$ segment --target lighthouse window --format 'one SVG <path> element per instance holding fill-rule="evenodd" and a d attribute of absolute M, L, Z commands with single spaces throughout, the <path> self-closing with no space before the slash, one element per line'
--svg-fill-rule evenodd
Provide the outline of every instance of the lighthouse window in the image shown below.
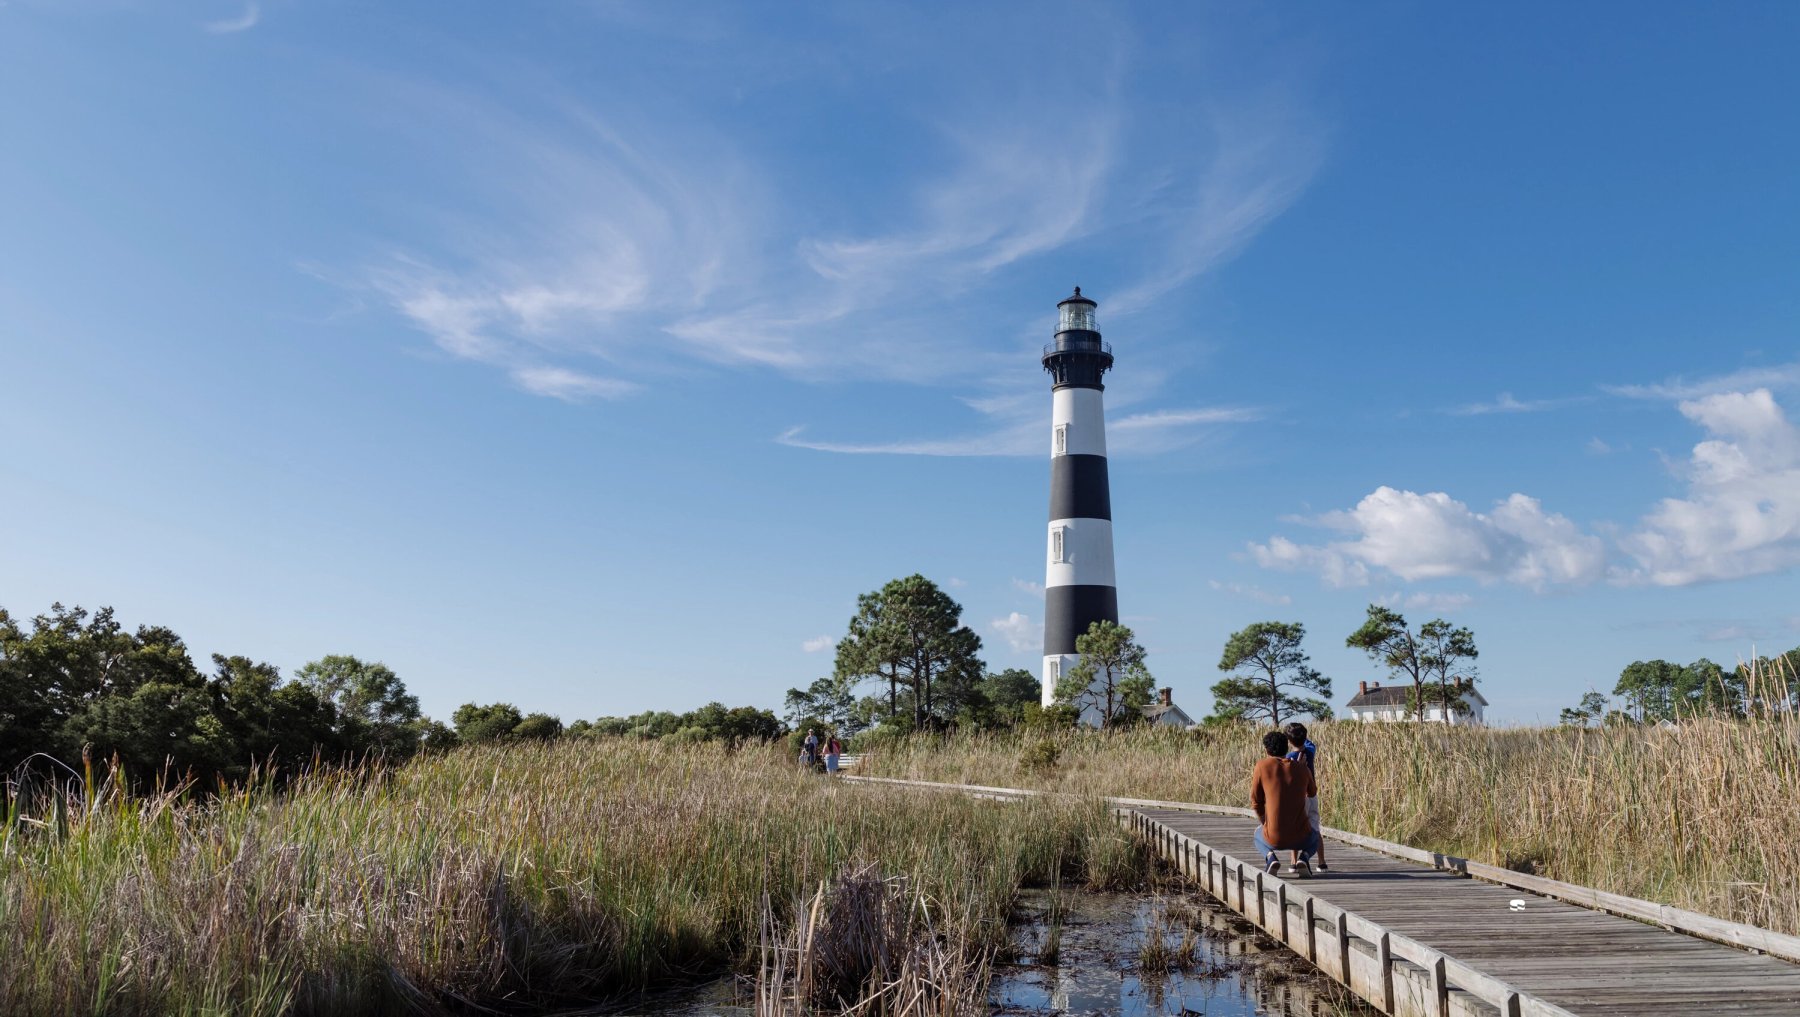
<path fill-rule="evenodd" d="M 1064 550 L 1066 527 L 1056 527 L 1051 530 L 1051 561 L 1055 563 L 1061 563 L 1066 561 Z"/>
<path fill-rule="evenodd" d="M 1061 670 L 1061 662 L 1060 658 L 1054 658 L 1048 661 L 1046 676 L 1053 688 L 1059 682 Z"/>
<path fill-rule="evenodd" d="M 1054 432 L 1054 450 L 1053 454 L 1058 456 L 1066 454 L 1067 448 L 1067 424 L 1056 425 Z"/>

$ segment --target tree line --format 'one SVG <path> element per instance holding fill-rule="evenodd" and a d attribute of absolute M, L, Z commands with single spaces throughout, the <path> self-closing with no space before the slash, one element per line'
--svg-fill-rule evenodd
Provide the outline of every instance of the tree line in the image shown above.
<path fill-rule="evenodd" d="M 770 710 L 713 703 L 682 714 L 660 711 L 565 724 L 552 713 L 523 713 L 510 703 L 464 704 L 451 716 L 453 727 L 422 715 L 418 699 L 390 667 L 349 655 L 325 655 L 284 677 L 277 666 L 242 655 L 212 654 L 210 672 L 198 667 L 181 637 L 165 626 L 143 625 L 128 631 L 108 607 L 92 612 L 59 604 L 24 622 L 0 607 L 0 776 L 39 756 L 73 768 L 84 756 L 104 767 L 116 760 L 131 785 L 192 782 L 203 789 L 241 782 L 254 773 L 287 775 L 316 764 L 376 759 L 399 763 L 420 752 L 484 742 L 547 740 L 568 736 L 630 736 L 680 741 L 779 739 L 787 730 Z"/>
<path fill-rule="evenodd" d="M 69 765 L 86 752 L 103 764 L 116 759 L 135 784 L 163 777 L 198 780 L 204 786 L 240 781 L 255 769 L 295 768 L 317 758 L 381 756 L 404 760 L 426 744 L 454 741 L 451 731 L 421 715 L 418 701 L 389 667 L 346 655 L 329 655 L 307 664 L 285 680 L 277 667 L 242 655 L 213 654 L 210 672 L 197 666 L 180 636 L 165 626 L 145 625 L 127 631 L 106 607 L 91 613 L 57 604 L 24 624 L 0 608 L 0 767 L 9 770 L 39 753 Z"/>
<path fill-rule="evenodd" d="M 1584 694 L 1576 706 L 1561 710 L 1560 720 L 1564 725 L 1672 723 L 1695 717 L 1741 718 L 1800 709 L 1800 647 L 1771 657 L 1761 657 L 1729 669 L 1704 657 L 1686 666 L 1665 660 L 1635 661 L 1624 668 L 1612 690 L 1612 699 L 1594 689 Z"/>
<path fill-rule="evenodd" d="M 834 670 L 806 687 L 787 690 L 785 716 L 796 728 L 813 724 L 851 735 L 875 725 L 903 731 L 956 727 L 1071 726 L 1084 715 L 1105 729 L 1140 722 L 1154 694 L 1154 678 L 1146 664 L 1146 653 L 1129 627 L 1106 621 L 1096 622 L 1076 640 L 1079 660 L 1061 676 L 1045 709 L 1038 680 L 1022 668 L 990 673 L 979 657 L 981 637 L 961 622 L 961 605 L 924 576 L 913 574 L 861 595 L 844 637 L 837 642 Z M 1228 637 L 1218 668 L 1229 674 L 1212 687 L 1216 708 L 1207 723 L 1254 722 L 1276 726 L 1295 716 L 1331 717 L 1331 680 L 1314 668 L 1302 646 L 1306 628 L 1299 622 L 1266 621 L 1253 624 Z M 1400 612 L 1372 603 L 1362 624 L 1346 637 L 1346 645 L 1363 651 L 1391 675 L 1411 685 L 1404 710 L 1416 718 L 1435 707 L 1463 711 L 1479 677 L 1473 631 L 1438 617 L 1413 627 Z"/>

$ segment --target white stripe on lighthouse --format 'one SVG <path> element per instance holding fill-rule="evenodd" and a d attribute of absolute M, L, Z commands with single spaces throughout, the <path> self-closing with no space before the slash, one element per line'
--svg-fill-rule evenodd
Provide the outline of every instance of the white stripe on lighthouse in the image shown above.
<path fill-rule="evenodd" d="M 1106 455 L 1103 402 L 1103 392 L 1097 389 L 1070 387 L 1053 391 L 1052 455 Z M 1065 441 L 1060 449 L 1057 445 L 1057 429 L 1063 430 Z"/>
<path fill-rule="evenodd" d="M 1112 531 L 1112 521 L 1102 519 L 1070 518 L 1053 520 L 1048 524 L 1048 538 L 1046 587 L 1077 585 L 1116 586 Z"/>

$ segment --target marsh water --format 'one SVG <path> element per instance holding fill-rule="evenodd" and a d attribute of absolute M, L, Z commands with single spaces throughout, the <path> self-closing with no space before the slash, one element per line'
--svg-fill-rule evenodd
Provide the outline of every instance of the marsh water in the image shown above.
<path fill-rule="evenodd" d="M 1027 1015 L 1063 1013 L 1129 1017 L 1238 1017 L 1316 1017 L 1375 1013 L 1243 920 L 1196 895 L 1150 897 L 1134 894 L 1056 893 L 1044 890 L 1026 898 L 1025 920 L 1015 932 L 1019 961 L 996 968 L 989 1000 L 996 1014 Z M 1163 950 L 1145 950 L 1151 940 L 1160 939 Z M 1043 953 L 1054 943 L 1054 955 Z"/>
<path fill-rule="evenodd" d="M 1013 935 L 1013 958 L 995 966 L 988 1002 L 994 1017 L 1070 1014 L 1109 1017 L 1351 1017 L 1376 1013 L 1234 914 L 1194 894 L 1154 896 L 1079 891 L 1027 890 Z M 702 988 L 642 1002 L 625 1013 L 671 1017 L 748 1017 L 753 1013 L 729 979 Z M 1145 950 L 1146 943 L 1159 936 L 1164 950 Z"/>

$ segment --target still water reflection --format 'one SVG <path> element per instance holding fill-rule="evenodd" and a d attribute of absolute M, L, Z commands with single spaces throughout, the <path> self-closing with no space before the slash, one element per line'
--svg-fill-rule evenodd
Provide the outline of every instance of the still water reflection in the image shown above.
<path fill-rule="evenodd" d="M 1192 896 L 1168 897 L 1045 890 L 1026 892 L 1014 938 L 1015 961 L 996 966 L 988 1003 L 994 1017 L 1035 1017 L 1052 1014 L 1096 1015 L 1103 1017 L 1353 1017 L 1378 1014 L 1230 912 Z M 754 1017 L 740 986 L 727 979 L 708 986 L 597 1013 L 691 1017 Z M 1144 943 L 1159 935 L 1171 962 L 1165 974 L 1146 971 Z"/>
<path fill-rule="evenodd" d="M 1070 893 L 1060 898 L 1046 892 L 1027 899 L 1027 920 L 1017 932 L 1021 963 L 997 968 L 990 998 L 998 1014 L 1068 1013 L 1126 1017 L 1266 1015 L 1270 1017 L 1317 1017 L 1374 1013 L 1237 917 L 1192 897 L 1149 899 L 1133 895 Z M 1144 945 L 1152 937 L 1160 937 L 1173 968 L 1163 973 L 1146 970 Z M 1055 941 L 1054 957 L 1042 954 Z M 1054 932 L 1060 912 L 1061 933 Z"/>

